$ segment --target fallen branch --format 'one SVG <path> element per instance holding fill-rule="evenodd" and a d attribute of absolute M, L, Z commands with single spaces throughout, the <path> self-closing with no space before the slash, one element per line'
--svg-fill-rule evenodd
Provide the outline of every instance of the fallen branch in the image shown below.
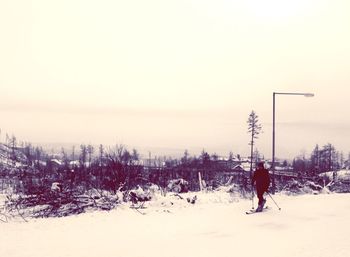
<path fill-rule="evenodd" d="M 119 203 L 119 199 L 114 196 L 109 197 L 107 196 L 102 196 L 82 195 L 72 191 L 66 192 L 53 192 L 49 191 L 36 195 L 27 195 L 14 197 L 11 195 L 7 196 L 7 200 L 5 204 L 7 209 L 11 215 L 20 217 L 27 222 L 27 217 L 59 217 L 82 213 L 88 208 L 91 208 L 105 210 L 111 210 Z"/>

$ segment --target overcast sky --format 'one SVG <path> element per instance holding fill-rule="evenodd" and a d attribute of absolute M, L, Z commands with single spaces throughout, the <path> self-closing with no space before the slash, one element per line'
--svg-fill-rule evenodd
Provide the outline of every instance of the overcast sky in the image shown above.
<path fill-rule="evenodd" d="M 264 131 L 257 142 L 257 147 L 267 158 L 271 158 L 272 118 L 272 92 L 312 92 L 316 96 L 312 98 L 279 95 L 276 99 L 276 155 L 283 158 L 296 156 L 303 151 L 310 152 L 317 143 L 323 145 L 329 142 L 346 154 L 350 151 L 349 89 L 350 81 L 350 2 L 345 0 L 248 0 L 244 1 L 226 0 L 153 0 L 113 1 L 63 0 L 57 1 L 1 0 L 0 5 L 0 93 L 1 141 L 5 133 L 14 134 L 21 140 L 37 143 L 100 143 L 107 144 L 122 143 L 131 147 L 146 149 L 152 147 L 187 149 L 194 154 L 201 148 L 224 155 L 231 151 L 245 155 L 249 152 L 247 126 L 248 115 L 253 109 L 258 114 Z"/>

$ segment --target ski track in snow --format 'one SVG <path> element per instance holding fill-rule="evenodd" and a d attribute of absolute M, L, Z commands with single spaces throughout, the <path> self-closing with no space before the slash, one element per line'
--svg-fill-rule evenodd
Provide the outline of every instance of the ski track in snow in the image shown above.
<path fill-rule="evenodd" d="M 350 194 L 342 194 L 290 196 L 279 195 L 273 196 L 281 207 L 281 212 L 276 208 L 271 199 L 267 198 L 270 209 L 261 213 L 247 216 L 244 212 L 251 208 L 251 201 L 243 200 L 237 202 L 217 201 L 225 198 L 228 194 L 220 192 L 221 196 L 210 193 L 197 194 L 199 202 L 194 205 L 187 204 L 184 200 L 175 201 L 174 205 L 162 207 L 161 203 L 166 198 L 159 198 L 158 202 L 148 203 L 148 209 L 141 210 L 147 214 L 142 216 L 136 211 L 125 206 L 109 212 L 93 212 L 71 217 L 30 220 L 28 223 L 18 222 L 0 223 L 0 256 L 5 257 L 78 257 L 82 256 L 87 257 L 97 256 L 110 257 L 114 256 L 127 257 L 169 257 L 173 256 L 198 257 L 228 256 L 311 257 L 339 257 L 348 256 L 350 249 L 348 238 L 350 226 Z M 211 201 L 215 197 L 215 202 Z"/>

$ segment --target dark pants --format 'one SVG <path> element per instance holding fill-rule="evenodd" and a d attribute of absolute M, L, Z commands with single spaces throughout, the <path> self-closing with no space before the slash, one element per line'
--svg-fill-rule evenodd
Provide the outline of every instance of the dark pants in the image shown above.
<path fill-rule="evenodd" d="M 264 196 L 264 194 L 267 190 L 259 188 L 257 188 L 257 196 L 259 200 L 258 203 L 259 206 L 263 204 L 264 200 L 263 194 Z"/>

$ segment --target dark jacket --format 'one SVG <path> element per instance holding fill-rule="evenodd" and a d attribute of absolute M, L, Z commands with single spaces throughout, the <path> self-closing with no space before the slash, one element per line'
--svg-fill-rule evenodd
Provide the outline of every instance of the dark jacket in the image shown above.
<path fill-rule="evenodd" d="M 269 187 L 270 183 L 270 178 L 268 170 L 264 168 L 260 167 L 258 167 L 254 173 L 252 180 L 252 184 L 256 183 L 256 187 L 258 191 L 259 190 L 267 191 Z"/>

